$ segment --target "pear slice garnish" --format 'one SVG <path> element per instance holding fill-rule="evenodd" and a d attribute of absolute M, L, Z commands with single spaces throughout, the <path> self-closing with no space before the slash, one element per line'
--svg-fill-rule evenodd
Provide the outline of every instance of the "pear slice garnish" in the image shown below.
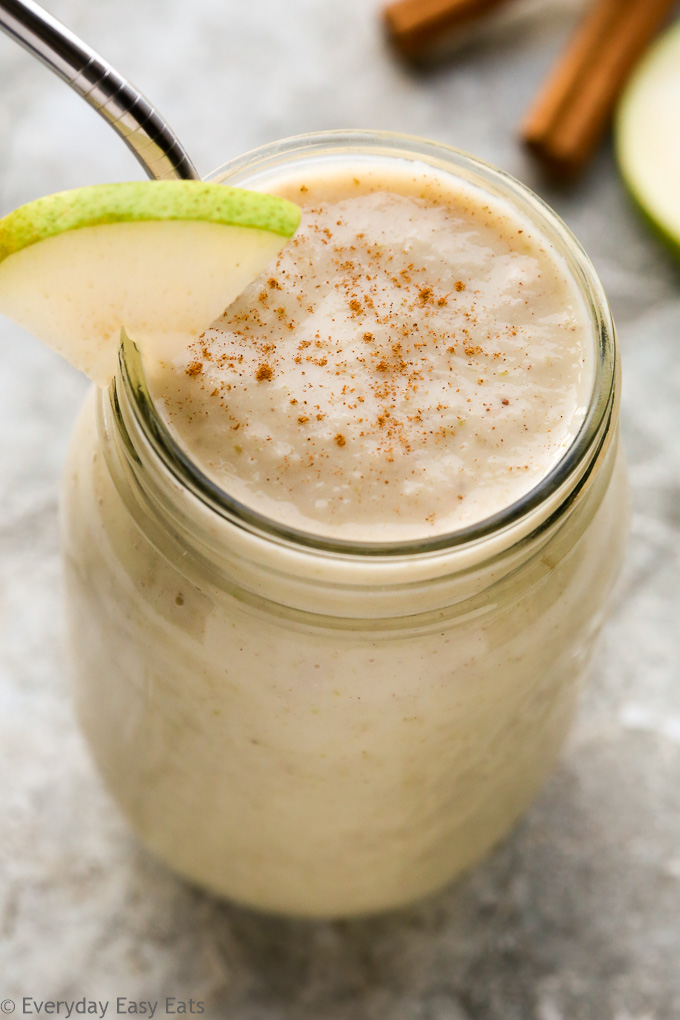
<path fill-rule="evenodd" d="M 171 181 L 98 185 L 50 195 L 25 205 L 0 220 L 0 311 L 33 333 L 100 385 L 106 385 L 115 372 L 122 326 L 142 350 L 160 360 L 171 358 L 219 317 L 227 306 L 268 266 L 298 228 L 300 209 L 286 200 L 258 192 L 193 181 Z"/>

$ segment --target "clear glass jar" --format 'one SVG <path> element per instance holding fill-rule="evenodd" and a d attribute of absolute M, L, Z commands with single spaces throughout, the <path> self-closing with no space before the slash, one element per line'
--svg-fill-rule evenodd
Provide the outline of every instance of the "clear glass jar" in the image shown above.
<path fill-rule="evenodd" d="M 108 392 L 92 393 L 78 421 L 66 466 L 63 499 L 63 541 L 77 712 L 104 780 L 144 843 L 178 872 L 216 892 L 257 908 L 308 916 L 342 916 L 394 907 L 437 889 L 489 851 L 524 811 L 549 773 L 574 713 L 576 698 L 621 560 L 626 528 L 626 485 L 617 443 L 618 371 L 613 326 L 605 297 L 590 262 L 566 228 L 538 199 L 503 174 L 451 149 L 402 136 L 335 132 L 280 142 L 243 157 L 213 176 L 227 182 L 265 188 L 268 177 L 311 160 L 394 158 L 446 169 L 512 200 L 564 256 L 586 300 L 599 346 L 592 397 L 583 426 L 557 466 L 524 499 L 479 524 L 433 540 L 392 546 L 327 541 L 292 531 L 241 506 L 210 482 L 177 446 L 154 407 L 134 345 L 121 349 L 120 371 Z"/>

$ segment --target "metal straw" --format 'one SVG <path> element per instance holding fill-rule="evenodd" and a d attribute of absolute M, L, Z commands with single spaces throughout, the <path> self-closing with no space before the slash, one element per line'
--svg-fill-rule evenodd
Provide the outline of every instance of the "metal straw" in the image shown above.
<path fill-rule="evenodd" d="M 125 78 L 74 34 L 32 0 L 0 0 L 0 28 L 44 63 L 86 100 L 119 134 L 152 179 L 198 179 L 198 174 L 184 149 L 167 123 L 141 93 Z"/>

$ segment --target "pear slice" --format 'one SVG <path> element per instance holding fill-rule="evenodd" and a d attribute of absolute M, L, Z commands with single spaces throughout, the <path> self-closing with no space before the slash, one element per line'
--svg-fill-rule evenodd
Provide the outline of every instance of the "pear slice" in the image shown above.
<path fill-rule="evenodd" d="M 99 384 L 106 385 L 115 373 L 120 335 L 123 326 L 143 351 L 160 360 L 168 359 L 202 332 L 263 271 L 297 229 L 301 210 L 290 202 L 267 194 L 194 181 L 166 181 L 98 185 L 50 195 L 25 205 L 0 220 L 0 312 L 25 327 Z"/>
<path fill-rule="evenodd" d="M 676 24 L 651 48 L 634 73 L 621 99 L 616 117 L 616 149 L 621 172 L 632 195 L 651 222 L 670 244 L 675 254 L 680 256 L 680 24 Z"/>

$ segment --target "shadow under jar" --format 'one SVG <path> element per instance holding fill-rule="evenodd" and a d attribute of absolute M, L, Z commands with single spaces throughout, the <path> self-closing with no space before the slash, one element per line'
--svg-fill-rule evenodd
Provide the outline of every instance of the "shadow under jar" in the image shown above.
<path fill-rule="evenodd" d="M 481 520 L 419 540 L 361 542 L 296 529 L 234 499 L 193 461 L 162 415 L 134 344 L 123 344 L 119 372 L 109 390 L 91 394 L 79 418 L 66 465 L 63 495 L 63 536 L 68 614 L 78 716 L 104 781 L 145 845 L 178 872 L 212 891 L 256 908 L 298 915 L 335 917 L 394 908 L 439 888 L 483 856 L 511 827 L 541 787 L 561 747 L 623 553 L 626 525 L 626 484 L 617 442 L 618 370 L 613 326 L 605 297 L 590 262 L 561 222 L 534 196 L 502 173 L 451 149 L 402 136 L 337 132 L 288 140 L 251 153 L 213 176 L 228 183 L 264 189 L 304 169 L 358 161 L 451 175 L 515 209 L 559 256 L 582 298 L 592 339 L 593 382 L 582 423 L 552 468 L 522 497 Z"/>

